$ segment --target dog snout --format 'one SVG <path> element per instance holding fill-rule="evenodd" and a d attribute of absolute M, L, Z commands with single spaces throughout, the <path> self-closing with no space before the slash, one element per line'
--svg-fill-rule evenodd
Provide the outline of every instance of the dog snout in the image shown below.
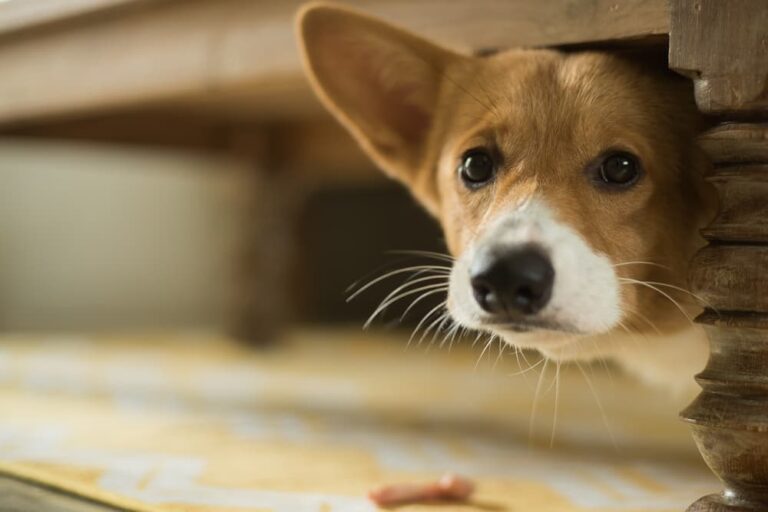
<path fill-rule="evenodd" d="M 532 246 L 525 246 L 499 251 L 492 251 L 481 253 L 474 259 L 470 269 L 470 280 L 474 297 L 479 306 L 486 312 L 496 316 L 514 316 L 535 314 L 545 307 L 551 298 L 553 288 L 555 272 L 548 256 L 539 248 Z"/>

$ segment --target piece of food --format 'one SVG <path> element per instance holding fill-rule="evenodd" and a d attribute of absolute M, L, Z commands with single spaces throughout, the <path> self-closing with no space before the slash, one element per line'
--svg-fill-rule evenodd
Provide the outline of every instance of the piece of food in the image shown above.
<path fill-rule="evenodd" d="M 398 484 L 384 486 L 370 491 L 368 495 L 371 500 L 378 505 L 384 507 L 429 501 L 443 500 L 462 501 L 468 500 L 474 490 L 474 484 L 467 478 L 450 473 L 441 477 L 438 481 L 421 484 Z"/>

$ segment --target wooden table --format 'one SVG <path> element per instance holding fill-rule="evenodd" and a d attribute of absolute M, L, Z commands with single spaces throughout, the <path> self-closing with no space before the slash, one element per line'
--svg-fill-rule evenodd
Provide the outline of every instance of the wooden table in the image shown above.
<path fill-rule="evenodd" d="M 274 247 L 270 258 L 257 249 L 291 223 L 289 199 L 302 184 L 377 179 L 357 150 L 320 110 L 304 82 L 294 42 L 292 19 L 298 0 L 12 0 L 0 4 L 0 134 L 31 137 L 54 137 L 191 148 L 231 153 L 254 163 L 254 204 L 272 221 L 255 229 L 248 259 L 255 262 L 244 289 L 262 285 L 278 290 L 285 273 L 275 252 L 290 253 L 290 244 Z M 352 3 L 460 50 L 477 51 L 527 45 L 586 47 L 629 46 L 669 49 L 669 66 L 694 80 L 699 108 L 725 122 L 704 138 L 704 145 L 718 165 L 712 180 L 723 196 L 722 214 L 704 234 L 713 242 L 696 257 L 692 278 L 694 288 L 720 312 L 707 311 L 700 320 L 710 326 L 713 354 L 706 370 L 698 378 L 705 391 L 684 414 L 710 467 L 724 480 L 728 492 L 701 499 L 690 511 L 768 511 L 768 327 L 768 126 L 759 122 L 768 115 L 768 3 L 764 0 L 605 0 L 538 0 L 410 1 L 362 0 Z M 259 303 L 251 294 L 242 300 L 241 331 L 247 336 L 281 317 L 279 305 Z M 271 193 L 258 195 L 266 183 Z"/>

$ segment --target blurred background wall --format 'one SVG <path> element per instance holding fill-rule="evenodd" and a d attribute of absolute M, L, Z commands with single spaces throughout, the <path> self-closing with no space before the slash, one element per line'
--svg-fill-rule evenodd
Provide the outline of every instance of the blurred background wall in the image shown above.
<path fill-rule="evenodd" d="M 387 252 L 394 249 L 443 249 L 440 232 L 403 189 L 382 177 L 339 125 L 322 109 L 307 86 L 296 49 L 293 18 L 301 1 L 257 2 L 246 0 L 123 1 L 0 0 L 0 251 L 0 331 L 189 328 L 221 328 L 251 340 L 268 339 L 279 327 L 303 323 L 349 323 L 358 327 L 397 281 L 390 281 L 346 304 L 347 287 L 386 265 L 405 265 L 404 259 Z M 405 2 L 382 3 L 385 18 L 404 10 L 419 21 L 434 8 Z"/>
<path fill-rule="evenodd" d="M 168 329 L 172 328 L 228 330 L 243 295 L 259 294 L 260 301 L 269 301 L 278 292 L 242 277 L 247 266 L 249 234 L 260 220 L 249 196 L 254 169 L 251 163 L 201 152 L 143 148 L 139 146 L 7 138 L 0 141 L 0 331 L 71 331 Z M 398 280 L 385 282 L 347 304 L 347 287 L 386 269 L 414 262 L 390 252 L 394 249 L 442 249 L 441 233 L 401 187 L 383 179 L 352 185 L 294 185 L 302 190 L 298 218 L 291 236 L 295 243 L 295 260 L 289 285 L 289 321 L 314 324 L 343 323 L 359 326 Z M 435 301 L 425 301 L 405 323 L 410 324 Z M 379 326 L 396 319 L 398 314 L 390 314 Z M 256 250 L 271 251 L 270 245 L 262 243 Z"/>
<path fill-rule="evenodd" d="M 231 296 L 233 254 L 242 217 L 235 194 L 241 170 L 235 161 L 205 155 L 101 145 L 5 140 L 0 142 L 0 327 L 4 330 L 45 329 L 68 329 L 87 330 L 138 326 L 149 328 L 177 326 L 202 327 L 224 324 Z"/>

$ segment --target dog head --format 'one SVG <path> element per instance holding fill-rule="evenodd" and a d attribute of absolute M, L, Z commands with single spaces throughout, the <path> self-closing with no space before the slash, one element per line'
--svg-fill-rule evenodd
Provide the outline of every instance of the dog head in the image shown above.
<path fill-rule="evenodd" d="M 686 305 L 679 311 L 689 259 L 700 244 L 697 232 L 711 213 L 712 194 L 701 177 L 706 161 L 693 143 L 701 124 L 687 80 L 649 71 L 613 55 L 598 52 L 566 53 L 543 49 L 511 50 L 485 57 L 463 56 L 368 16 L 337 7 L 314 5 L 301 10 L 298 27 L 305 65 L 313 87 L 326 106 L 384 171 L 404 184 L 443 226 L 449 250 L 454 257 L 447 308 L 455 320 L 465 326 L 497 334 L 513 345 L 536 348 L 554 358 L 589 356 L 592 348 L 582 340 L 622 331 L 676 330 L 689 323 Z"/>

